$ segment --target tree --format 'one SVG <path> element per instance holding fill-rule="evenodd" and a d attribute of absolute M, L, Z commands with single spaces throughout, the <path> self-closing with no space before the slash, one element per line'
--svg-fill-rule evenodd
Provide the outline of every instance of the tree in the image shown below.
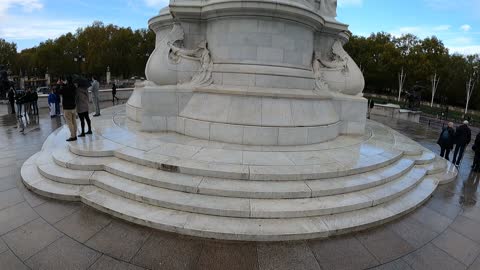
<path fill-rule="evenodd" d="M 17 52 L 17 48 L 15 43 L 10 43 L 0 38 L 0 65 L 5 65 L 14 63 Z"/>

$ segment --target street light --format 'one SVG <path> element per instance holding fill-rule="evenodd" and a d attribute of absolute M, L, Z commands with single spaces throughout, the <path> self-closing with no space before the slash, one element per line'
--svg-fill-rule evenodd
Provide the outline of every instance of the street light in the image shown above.
<path fill-rule="evenodd" d="M 79 73 L 82 73 L 81 70 L 82 72 L 81 68 L 82 62 L 86 62 L 86 60 L 85 56 L 81 55 L 83 54 L 78 54 L 76 57 L 75 55 L 73 60 L 79 64 Z"/>

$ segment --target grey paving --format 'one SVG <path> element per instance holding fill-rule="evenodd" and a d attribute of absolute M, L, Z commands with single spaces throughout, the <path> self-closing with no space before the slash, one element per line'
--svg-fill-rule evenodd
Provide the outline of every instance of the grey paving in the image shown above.
<path fill-rule="evenodd" d="M 22 135 L 17 128 L 15 118 L 0 115 L 0 159 L 0 269 L 130 269 L 312 269 L 374 269 L 378 270 L 415 269 L 480 269 L 480 205 L 478 205 L 480 175 L 469 173 L 473 155 L 469 149 L 461 166 L 458 180 L 448 185 L 440 187 L 426 204 L 411 214 L 377 229 L 356 234 L 351 234 L 331 239 L 282 243 L 250 243 L 222 242 L 186 237 L 145 228 L 118 220 L 78 203 L 72 203 L 49 200 L 28 191 L 20 182 L 19 169 L 24 160 L 40 149 L 45 138 L 63 122 L 59 119 L 50 120 L 44 110 L 40 119 L 31 119 Z M 374 118 L 409 136 L 434 151 L 439 151 L 435 143 L 438 131 L 427 126 Z"/>

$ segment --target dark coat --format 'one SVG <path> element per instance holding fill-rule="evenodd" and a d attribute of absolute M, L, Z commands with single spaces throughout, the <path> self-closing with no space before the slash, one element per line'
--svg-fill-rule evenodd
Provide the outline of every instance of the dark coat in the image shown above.
<path fill-rule="evenodd" d="M 74 110 L 76 107 L 76 89 L 75 85 L 71 84 L 66 84 L 59 89 L 59 94 L 62 95 L 63 99 L 63 109 L 66 110 Z"/>
<path fill-rule="evenodd" d="M 446 128 L 443 128 L 441 133 L 437 142 L 440 146 L 448 149 L 452 149 L 454 144 L 455 134 L 455 132 L 453 128 L 449 127 L 444 127 Z M 446 139 L 442 138 L 442 135 L 445 130 L 448 130 L 449 137 Z"/>
<path fill-rule="evenodd" d="M 89 100 L 88 89 L 83 87 L 79 87 L 78 89 L 77 87 L 76 100 L 76 105 L 77 113 L 84 113 L 89 111 Z"/>
<path fill-rule="evenodd" d="M 456 128 L 455 137 L 454 143 L 457 145 L 467 145 L 470 143 L 471 139 L 471 131 L 468 125 L 466 125 L 464 124 Z"/>
<path fill-rule="evenodd" d="M 474 144 L 472 147 L 472 149 L 475 153 L 475 155 L 480 155 L 480 133 L 478 134 L 477 134 Z"/>

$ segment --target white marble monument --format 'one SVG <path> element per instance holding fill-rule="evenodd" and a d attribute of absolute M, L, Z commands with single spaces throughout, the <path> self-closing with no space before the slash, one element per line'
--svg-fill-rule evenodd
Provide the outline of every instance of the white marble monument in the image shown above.
<path fill-rule="evenodd" d="M 336 1 L 329 0 L 315 1 L 298 0 L 220 1 L 182 1 L 171 1 L 169 7 L 162 9 L 159 15 L 149 20 L 149 26 L 157 34 L 156 47 L 146 66 L 147 81 L 143 87 L 138 87 L 135 94 L 128 104 L 127 112 L 130 119 L 140 122 L 144 131 L 173 131 L 193 137 L 217 141 L 250 145 L 304 145 L 331 140 L 342 134 L 363 134 L 365 129 L 366 101 L 362 96 L 364 81 L 361 71 L 343 48 L 350 35 L 347 26 L 336 21 Z"/>
<path fill-rule="evenodd" d="M 455 180 L 457 172 L 456 168 L 427 149 L 399 133 L 373 121 L 366 121 L 367 102 L 362 96 L 364 82 L 361 72 L 343 48 L 350 35 L 345 25 L 336 21 L 336 0 L 257 0 L 253 1 L 209 0 L 196 1 L 173 0 L 148 24 L 157 34 L 156 48 L 149 59 L 146 69 L 148 81 L 137 84 L 128 104 L 102 110 L 102 115 L 93 121 L 94 135 L 67 144 L 68 129 L 64 126 L 50 135 L 39 152 L 24 162 L 21 173 L 24 184 L 32 191 L 51 198 L 82 202 L 99 210 L 128 221 L 165 231 L 207 238 L 248 241 L 280 241 L 323 238 L 377 226 L 412 211 L 428 199 L 438 185 Z"/>

